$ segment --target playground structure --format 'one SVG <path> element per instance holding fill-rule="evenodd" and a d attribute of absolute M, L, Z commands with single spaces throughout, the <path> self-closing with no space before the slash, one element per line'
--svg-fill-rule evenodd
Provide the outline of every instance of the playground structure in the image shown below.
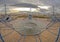
<path fill-rule="evenodd" d="M 49 22 L 45 23 L 44 19 L 45 20 L 45 18 L 43 19 L 43 18 L 41 18 L 39 17 L 38 16 L 36 17 L 34 15 L 32 15 L 32 11 L 30 15 L 30 11 L 27 16 L 20 16 L 20 14 L 17 14 L 15 15 L 14 13 L 12 16 L 11 14 L 7 14 L 7 11 L 6 11 L 6 4 L 4 4 L 5 5 L 5 14 L 4 15 L 1 15 L 2 17 L 0 18 L 0 23 L 5 25 L 4 26 L 6 26 L 6 28 L 3 27 L 3 28 L 2 27 L 0 28 L 0 40 L 1 42 L 30 42 L 27 40 L 27 41 L 25 41 L 27 37 L 31 37 L 31 36 L 34 36 L 34 39 L 33 40 L 35 39 L 35 41 L 34 42 L 44 42 L 44 39 L 41 39 L 41 34 L 46 32 L 44 32 L 48 30 L 48 32 L 50 32 L 53 36 L 57 36 L 55 37 L 54 42 L 60 42 L 60 17 L 58 17 L 57 15 L 56 16 L 54 11 L 54 7 L 52 7 L 53 8 L 53 14 L 51 16 L 49 16 L 49 18 L 46 19 L 46 20 L 48 20 Z M 15 32 L 18 33 L 16 35 L 19 34 L 20 35 L 20 37 L 18 35 L 19 39 L 15 38 L 14 39 L 16 39 L 17 41 L 14 40 L 11 41 L 12 40 L 8 41 L 7 40 L 5 41 L 6 38 L 4 39 L 4 37 L 6 37 L 7 36 L 8 37 L 8 35 L 10 35 L 12 32 Z M 57 34 L 55 34 L 54 32 L 49 31 L 51 27 L 53 29 L 56 30 L 56 28 L 52 26 L 55 25 L 56 23 L 59 23 L 58 26 L 57 30 L 58 30 Z M 8 33 L 6 32 L 8 34 L 2 35 L 2 30 L 11 30 L 11 32 Z M 50 40 L 48 36 L 48 40 Z M 53 41 L 50 41 L 50 42 L 53 42 Z M 23 40 L 21 41 L 21 39 Z M 46 42 L 48 42 L 47 40 Z M 20 24 L 21 24 L 21 27 Z M 16 17 L 16 16 L 18 16 Z M 13 17 L 15 17 L 13 18 Z M 11 22 L 11 21 L 13 21 Z M 47 35 L 49 35 L 47 34 Z M 24 37 L 22 38 L 22 37 Z M 37 39 L 37 38 L 39 38 Z M 40 19 L 40 20 L 39 19 Z M 38 20 L 39 20 L 39 21 Z M 39 27 L 40 26 L 40 27 Z M 53 27 L 53 28 L 52 27 Z M 3 31 L 4 32 L 4 31 Z M 44 34 L 43 34 L 44 35 Z M 46 35 L 45 35 L 46 36 Z M 42 37 L 43 37 L 43 36 Z M 53 37 L 52 37 L 53 38 Z M 32 41 L 33 42 L 33 41 Z"/>

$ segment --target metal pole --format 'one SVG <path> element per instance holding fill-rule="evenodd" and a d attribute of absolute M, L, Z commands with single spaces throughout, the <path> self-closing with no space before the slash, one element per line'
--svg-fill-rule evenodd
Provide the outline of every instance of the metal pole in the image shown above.
<path fill-rule="evenodd" d="M 29 17 L 30 21 L 32 18 L 32 14 L 30 13 L 29 13 L 28 19 Z M 30 7 L 30 11 L 31 12 L 31 8 Z"/>
<path fill-rule="evenodd" d="M 0 38 L 2 41 L 3 42 L 4 42 L 4 40 L 1 34 L 0 33 Z"/>
<path fill-rule="evenodd" d="M 55 42 L 58 42 L 60 34 L 60 27 L 59 29 L 58 34 Z"/>
<path fill-rule="evenodd" d="M 4 0 L 4 4 L 5 10 L 5 16 L 7 14 L 7 10 L 5 9 L 7 9 L 6 4 L 6 0 Z"/>

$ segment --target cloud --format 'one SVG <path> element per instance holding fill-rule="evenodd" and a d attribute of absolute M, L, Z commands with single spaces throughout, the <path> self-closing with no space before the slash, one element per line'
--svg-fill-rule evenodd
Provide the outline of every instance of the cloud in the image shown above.
<path fill-rule="evenodd" d="M 60 0 L 6 0 L 6 3 L 9 4 L 13 4 L 17 3 L 17 4 L 21 2 L 31 3 L 38 4 L 50 5 L 54 5 L 57 6 L 55 5 L 59 6 L 60 4 Z M 4 2 L 4 0 L 0 0 L 0 4 Z"/>
<path fill-rule="evenodd" d="M 6 4 L 10 5 L 22 3 L 20 2 L 29 3 L 30 3 L 38 5 L 45 5 L 43 6 L 47 5 L 45 6 L 49 5 L 47 6 L 53 6 L 54 5 L 56 9 L 57 7 L 57 11 L 60 11 L 59 7 L 60 9 L 60 0 L 6 0 Z M 4 2 L 4 0 L 0 0 L 0 1 L 1 6 Z"/>

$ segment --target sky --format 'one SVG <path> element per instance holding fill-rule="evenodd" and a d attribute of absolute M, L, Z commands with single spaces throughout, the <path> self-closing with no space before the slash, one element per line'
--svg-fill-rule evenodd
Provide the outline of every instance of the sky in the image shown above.
<path fill-rule="evenodd" d="M 60 6 L 60 0 L 4 0 L 0 0 L 0 4 L 4 3 L 4 1 L 6 1 L 7 4 L 13 4 L 22 2 L 26 2 L 30 3 L 39 4 L 50 5 Z"/>
<path fill-rule="evenodd" d="M 0 6 L 4 4 L 4 1 L 6 1 L 7 6 L 8 5 L 11 5 L 18 4 L 22 2 L 27 3 L 31 3 L 36 5 L 40 5 L 49 6 L 55 6 L 55 7 L 57 10 L 58 13 L 60 10 L 60 0 L 4 0 L 0 0 Z"/>

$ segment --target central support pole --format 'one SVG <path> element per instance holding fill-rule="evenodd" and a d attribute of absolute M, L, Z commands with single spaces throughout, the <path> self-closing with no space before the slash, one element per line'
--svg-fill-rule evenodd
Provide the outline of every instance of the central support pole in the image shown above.
<path fill-rule="evenodd" d="M 32 15 L 30 13 L 28 17 L 31 21 L 32 18 Z"/>

